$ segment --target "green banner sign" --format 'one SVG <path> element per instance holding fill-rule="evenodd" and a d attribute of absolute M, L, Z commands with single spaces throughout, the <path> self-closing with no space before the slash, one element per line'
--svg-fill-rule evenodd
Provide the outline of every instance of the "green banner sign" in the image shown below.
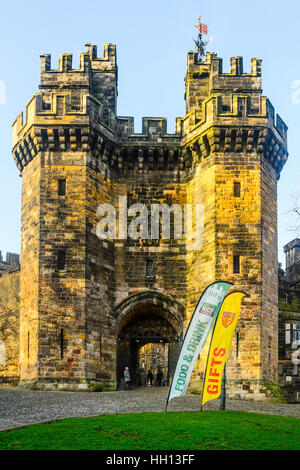
<path fill-rule="evenodd" d="M 213 326 L 226 294 L 232 285 L 231 283 L 222 281 L 215 282 L 208 286 L 203 293 L 196 307 L 190 322 L 180 351 L 168 396 L 166 407 L 171 400 L 176 397 L 181 397 L 185 395 L 190 379 L 195 363 L 200 353 Z"/>

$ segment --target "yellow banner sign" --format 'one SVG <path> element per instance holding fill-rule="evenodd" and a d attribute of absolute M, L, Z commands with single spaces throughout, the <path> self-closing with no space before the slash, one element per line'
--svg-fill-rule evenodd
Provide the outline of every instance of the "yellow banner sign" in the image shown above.
<path fill-rule="evenodd" d="M 221 307 L 212 335 L 212 338 L 207 363 L 203 391 L 202 404 L 219 397 L 221 393 L 221 386 L 223 370 L 229 354 L 234 333 L 238 320 L 240 312 L 241 302 L 245 294 L 241 292 L 232 292 L 226 296 Z"/>

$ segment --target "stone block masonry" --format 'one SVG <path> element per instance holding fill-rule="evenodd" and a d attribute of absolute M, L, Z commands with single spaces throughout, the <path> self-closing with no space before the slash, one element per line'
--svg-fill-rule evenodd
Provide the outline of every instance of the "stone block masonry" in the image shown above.
<path fill-rule="evenodd" d="M 7 385 L 17 385 L 20 374 L 20 362 L 19 353 L 20 347 L 19 342 L 20 320 L 20 302 L 20 287 L 19 283 L 20 279 L 19 272 L 15 272 L 0 278 L 0 386 Z"/>
<path fill-rule="evenodd" d="M 244 73 L 242 57 L 231 58 L 231 73 L 223 74 L 222 61 L 215 53 L 207 53 L 205 61 L 200 61 L 197 52 L 188 52 L 186 79 L 186 115 L 176 119 L 175 134 L 166 133 L 166 119 L 158 117 L 144 117 L 142 133 L 134 133 L 133 118 L 117 116 L 117 72 L 116 47 L 112 44 L 104 45 L 104 58 L 98 58 L 96 46 L 88 44 L 80 57 L 80 69 L 72 69 L 72 55 L 62 54 L 57 70 L 51 68 L 50 54 L 41 55 L 41 90 L 33 96 L 26 109 L 26 120 L 20 114 L 13 125 L 13 156 L 23 181 L 22 206 L 22 241 L 20 283 L 20 384 L 24 386 L 57 389 L 115 389 L 122 376 L 122 369 L 127 363 L 134 375 L 140 346 L 157 342 L 169 343 L 169 376 L 173 370 L 180 341 L 200 295 L 207 285 L 215 280 L 227 280 L 247 293 L 228 369 L 228 382 L 230 395 L 258 399 L 265 398 L 264 382 L 277 380 L 277 244 L 277 180 L 287 159 L 287 128 L 266 97 L 261 94 L 261 59 L 252 59 L 250 73 Z M 151 204 L 199 204 L 204 210 L 204 243 L 200 250 L 188 250 L 187 239 L 132 239 L 124 237 L 102 240 L 96 235 L 98 205 L 106 203 L 112 204 L 120 216 L 119 200 L 126 195 L 129 205 L 140 202 L 150 209 Z M 192 378 L 191 388 L 201 388 L 204 355 L 198 362 Z M 195 210 L 190 230 L 195 229 Z"/>

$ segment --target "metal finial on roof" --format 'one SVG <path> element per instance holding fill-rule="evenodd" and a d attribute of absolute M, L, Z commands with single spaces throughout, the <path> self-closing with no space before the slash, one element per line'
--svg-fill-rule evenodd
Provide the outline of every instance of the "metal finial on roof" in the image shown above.
<path fill-rule="evenodd" d="M 199 59 L 202 61 L 205 56 L 205 49 L 208 43 L 207 41 L 204 41 L 202 35 L 207 35 L 208 33 L 208 28 L 206 24 L 202 23 L 201 22 L 201 18 L 199 15 L 198 20 L 198 24 L 193 26 L 198 29 L 198 36 L 196 40 L 194 40 L 195 45 L 196 47 L 196 51 L 197 51 L 199 55 Z"/>

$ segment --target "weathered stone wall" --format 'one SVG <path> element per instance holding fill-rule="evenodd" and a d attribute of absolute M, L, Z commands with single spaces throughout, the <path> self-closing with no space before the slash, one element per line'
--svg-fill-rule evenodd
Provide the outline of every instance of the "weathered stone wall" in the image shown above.
<path fill-rule="evenodd" d="M 99 203 L 111 201 L 111 182 L 100 173 L 85 165 L 87 155 L 83 152 L 43 152 L 40 179 L 40 204 L 42 208 L 40 215 L 40 225 L 31 225 L 30 231 L 33 237 L 39 237 L 38 306 L 38 331 L 39 353 L 38 370 L 36 376 L 31 376 L 49 388 L 58 386 L 64 388 L 73 387 L 77 382 L 83 389 L 88 381 L 95 379 L 104 380 L 109 383 L 115 381 L 115 360 L 116 352 L 114 322 L 110 314 L 113 304 L 113 254 L 110 242 L 100 242 L 95 234 L 96 220 L 96 210 Z M 66 257 L 64 270 L 58 267 L 59 250 L 65 250 Z M 66 180 L 66 195 L 58 195 L 58 180 Z M 26 282 L 34 284 L 32 277 L 27 277 Z M 23 374 L 20 379 L 26 380 L 27 376 Z M 25 174 L 23 185 L 27 184 Z M 31 211 L 37 211 L 36 205 Z"/>
<path fill-rule="evenodd" d="M 85 230 L 86 224 L 84 207 L 86 196 L 84 154 L 79 152 L 44 152 L 41 173 L 41 188 L 40 201 L 41 205 L 39 285 L 39 331 L 40 343 L 39 378 L 46 381 L 57 378 L 65 382 L 75 380 L 85 376 L 85 342 L 86 338 L 85 323 L 85 261 L 86 243 Z M 66 179 L 66 195 L 61 197 L 58 193 L 58 179 Z M 65 266 L 58 266 L 58 260 L 60 250 L 65 250 Z"/>
<path fill-rule="evenodd" d="M 186 269 L 185 256 L 185 246 L 183 240 L 174 240 L 174 215 L 170 215 L 171 227 L 169 240 L 163 238 L 162 227 L 160 233 L 160 239 L 151 241 L 151 205 L 167 204 L 170 208 L 173 204 L 183 205 L 185 198 L 185 189 L 183 185 L 178 183 L 171 174 L 167 179 L 166 172 L 155 172 L 147 177 L 136 172 L 128 173 L 125 183 L 121 179 L 115 184 L 114 201 L 115 207 L 118 207 L 119 196 L 127 196 L 127 203 L 128 207 L 136 203 L 144 204 L 148 211 L 149 217 L 148 228 L 149 240 L 134 240 L 129 238 L 115 242 L 115 259 L 116 265 L 115 272 L 116 302 L 119 302 L 132 293 L 149 288 L 155 288 L 172 296 L 181 302 L 185 302 L 185 273 Z M 151 263 L 153 276 L 147 277 L 147 264 Z M 128 228 L 134 219 L 129 217 Z"/>
<path fill-rule="evenodd" d="M 194 203 L 193 219 L 193 230 L 196 230 L 196 204 L 203 205 L 204 221 L 204 228 L 203 247 L 201 239 L 197 249 L 188 249 L 186 254 L 187 270 L 187 300 L 186 304 L 187 308 L 186 327 L 187 327 L 199 299 L 205 288 L 210 284 L 216 280 L 216 227 L 215 223 L 216 217 L 215 169 L 215 161 L 214 156 L 196 163 L 195 173 L 193 178 L 187 184 L 187 203 Z M 198 389 L 201 385 L 200 378 L 202 378 L 205 367 L 205 360 L 208 350 L 208 343 L 207 347 L 203 349 L 200 359 L 195 367 L 190 384 L 190 389 Z"/>
<path fill-rule="evenodd" d="M 239 340 L 235 339 L 227 369 L 228 387 L 234 389 L 236 394 L 254 393 L 255 384 L 260 378 L 260 344 L 261 288 L 261 254 L 262 244 L 260 224 L 261 219 L 260 166 L 260 158 L 255 155 L 236 155 L 230 154 L 218 157 L 216 164 L 216 188 L 217 210 L 216 224 L 217 238 L 217 278 L 226 279 L 233 284 L 233 288 L 244 291 L 249 297 L 244 298 L 238 328 Z M 240 273 L 234 273 L 234 256 L 240 256 Z M 240 183 L 240 196 L 234 196 L 234 186 L 236 182 Z"/>
<path fill-rule="evenodd" d="M 26 166 L 23 171 L 22 178 L 21 240 L 21 255 L 20 260 L 21 264 L 20 279 L 20 376 L 21 380 L 33 380 L 38 376 L 39 340 L 39 268 L 40 238 L 40 213 L 41 209 L 40 205 L 41 177 L 41 155 L 38 155 L 31 165 Z"/>
<path fill-rule="evenodd" d="M 267 160 L 262 160 L 261 165 L 261 201 L 262 223 L 262 294 L 261 333 L 261 356 L 260 360 L 261 364 L 261 377 L 263 381 L 272 382 L 278 380 L 278 268 L 277 227 L 277 176 L 275 171 Z"/>
<path fill-rule="evenodd" d="M 19 287 L 20 277 L 19 272 L 15 272 L 15 273 L 3 276 L 0 280 L 0 384 L 11 384 L 16 385 L 19 380 L 19 369 L 20 365 L 19 356 L 19 336 L 20 332 L 19 309 Z"/>
<path fill-rule="evenodd" d="M 128 320 L 140 314 L 135 308 L 119 321 L 116 312 L 122 302 L 132 295 L 146 291 L 166 294 L 161 311 L 171 311 L 176 302 L 185 306 L 184 322 L 186 327 L 201 293 L 212 281 L 226 279 L 247 293 L 228 369 L 229 386 L 240 396 L 259 398 L 263 382 L 276 379 L 277 330 L 276 267 L 276 180 L 286 160 L 286 126 L 278 116 L 276 123 L 273 107 L 261 92 L 261 60 L 252 59 L 251 73 L 245 74 L 241 57 L 232 58 L 230 74 L 222 73 L 222 60 L 211 52 L 202 63 L 195 52 L 189 52 L 186 80 L 187 116 L 176 119 L 176 133 L 167 135 L 165 118 L 144 118 L 142 133 L 134 133 L 133 118 L 116 116 L 117 72 L 115 45 L 106 45 L 103 59 L 98 59 L 95 46 L 87 45 L 87 51 L 80 56 L 80 69 L 73 70 L 71 54 L 61 56 L 57 70 L 51 70 L 50 55 L 42 55 L 41 89 L 27 105 L 26 123 L 20 115 L 13 126 L 13 155 L 23 179 L 21 301 L 21 380 L 39 381 L 38 386 L 87 387 L 92 382 L 110 388 L 115 386 L 118 335 Z M 118 219 L 122 214 L 118 198 L 127 196 L 127 208 L 135 203 L 146 205 L 150 220 L 151 204 L 180 204 L 184 216 L 185 204 L 193 204 L 192 222 L 187 236 L 174 240 L 174 219 L 171 215 L 171 240 L 160 232 L 158 240 L 150 240 L 144 235 L 134 240 L 118 232 L 114 239 L 101 240 L 95 231 L 102 215 L 96 209 L 103 203 L 114 205 Z M 203 209 L 204 222 L 203 245 L 201 237 L 192 244 L 190 233 L 201 228 L 201 220 L 197 226 L 196 205 Z M 200 387 L 205 351 L 194 371 L 191 387 Z M 59 180 L 65 180 L 66 194 L 58 194 Z M 234 256 L 239 256 L 239 272 L 233 273 Z M 151 219 L 146 227 L 139 227 L 151 235 Z M 182 335 L 182 327 L 174 327 L 178 336 Z M 65 257 L 64 266 L 59 268 L 59 260 Z M 153 305 L 158 300 L 153 293 Z M 236 194 L 235 183 L 240 185 Z"/>
<path fill-rule="evenodd" d="M 115 269 L 113 240 L 100 240 L 95 233 L 99 219 L 96 215 L 98 206 L 103 203 L 112 204 L 114 190 L 112 180 L 105 176 L 105 171 L 101 172 L 94 169 L 88 168 L 86 172 L 86 264 L 87 268 L 85 297 L 86 301 L 86 372 L 88 380 L 95 380 L 105 384 L 107 388 L 115 387 L 116 375 L 116 343 L 115 320 L 112 314 L 115 296 L 114 291 L 114 277 Z"/>

